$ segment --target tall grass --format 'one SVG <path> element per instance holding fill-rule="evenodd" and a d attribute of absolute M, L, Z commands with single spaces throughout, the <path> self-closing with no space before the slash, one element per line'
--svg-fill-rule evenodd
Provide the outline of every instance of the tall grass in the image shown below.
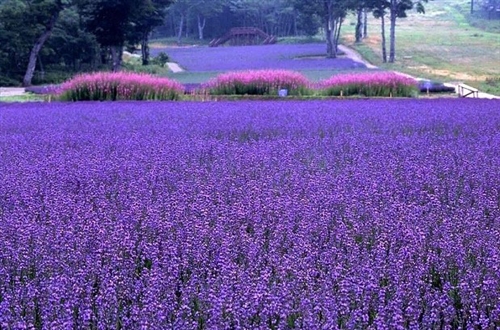
<path fill-rule="evenodd" d="M 61 86 L 60 97 L 62 100 L 73 101 L 81 101 L 92 100 L 99 101 L 134 100 L 177 100 L 183 92 L 183 86 L 179 83 L 170 79 L 166 78 L 155 77 L 151 75 L 127 72 L 109 73 L 100 72 L 96 73 L 79 75 L 66 82 Z"/>
<path fill-rule="evenodd" d="M 370 97 L 408 97 L 415 96 L 418 92 L 418 84 L 415 79 L 392 72 L 377 72 L 373 73 L 341 74 L 332 77 L 319 83 L 318 87 L 324 95 L 333 96 L 339 96 L 362 95 Z"/>
<path fill-rule="evenodd" d="M 289 95 L 306 95 L 310 93 L 310 82 L 305 76 L 297 72 L 284 70 L 253 70 L 249 71 L 241 71 L 225 73 L 217 76 L 202 87 L 210 94 L 217 95 L 276 95 L 280 89 L 287 89 Z"/>

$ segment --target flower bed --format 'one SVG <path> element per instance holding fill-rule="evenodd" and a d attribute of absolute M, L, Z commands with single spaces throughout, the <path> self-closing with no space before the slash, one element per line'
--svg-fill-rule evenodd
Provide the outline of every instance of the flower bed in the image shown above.
<path fill-rule="evenodd" d="M 225 73 L 218 76 L 203 86 L 203 88 L 213 95 L 277 95 L 279 90 L 286 89 L 289 95 L 304 95 L 309 93 L 309 87 L 310 83 L 305 76 L 297 72 L 282 70 L 258 70 L 254 71 L 242 71 Z"/>
<path fill-rule="evenodd" d="M 172 80 L 165 78 L 161 78 L 150 75 L 125 72 L 113 73 L 102 72 L 98 73 L 79 75 L 61 85 L 59 93 L 62 100 L 73 101 L 83 101 L 88 100 L 99 101 L 112 100 L 110 101 L 123 100 L 176 100 L 183 93 L 183 89 L 182 85 Z"/>
<path fill-rule="evenodd" d="M 0 209 L 0 324 L 2 329 L 149 329 L 273 329 L 470 328 L 493 329 L 500 328 L 500 254 L 499 163 L 499 100 L 403 100 L 397 99 L 294 102 L 178 102 L 173 104 L 124 102 L 6 104 L 1 106 Z"/>
<path fill-rule="evenodd" d="M 338 96 L 363 95 L 369 97 L 406 97 L 415 96 L 418 92 L 418 82 L 414 79 L 392 72 L 377 72 L 369 73 L 339 74 L 319 83 L 319 87 L 325 95 Z"/>
<path fill-rule="evenodd" d="M 325 55 L 322 59 L 317 56 L 322 54 L 326 55 L 326 48 L 324 43 L 315 43 L 311 44 L 284 44 L 226 47 L 178 47 L 151 49 L 152 56 L 162 51 L 168 53 L 172 60 L 177 63 L 190 72 L 222 72 L 240 70 L 260 70 L 264 69 L 295 70 L 366 70 L 366 66 L 360 63 L 347 58 L 328 59 Z"/>

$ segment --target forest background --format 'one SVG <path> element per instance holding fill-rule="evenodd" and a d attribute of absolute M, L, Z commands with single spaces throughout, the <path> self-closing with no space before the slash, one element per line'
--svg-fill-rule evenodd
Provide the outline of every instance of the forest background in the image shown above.
<path fill-rule="evenodd" d="M 233 27 L 246 26 L 256 27 L 271 35 L 278 37 L 280 42 L 320 41 L 325 43 L 325 57 L 336 58 L 339 41 L 349 42 L 372 61 L 400 68 L 407 56 L 396 57 L 396 22 L 402 18 L 415 19 L 414 13 L 424 14 L 426 7 L 437 1 L 385 0 L 175 0 L 0 0 L 0 86 L 11 86 L 59 83 L 77 73 L 102 70 L 117 71 L 123 69 L 123 50 L 141 54 L 141 65 L 145 68 L 163 64 L 165 58 L 151 58 L 149 51 L 150 45 L 167 44 L 184 45 L 193 43 L 205 45 L 211 40 L 222 36 Z M 467 24 L 477 25 L 488 33 L 499 33 L 500 0 L 473 0 L 469 1 L 458 1 L 449 13 L 454 10 L 466 11 Z M 377 20 L 380 24 L 378 30 L 368 31 L 368 21 Z M 363 42 L 369 36 L 377 36 L 375 45 Z M 416 39 L 414 43 L 426 44 L 420 39 Z M 401 50 L 408 46 L 403 41 Z"/>

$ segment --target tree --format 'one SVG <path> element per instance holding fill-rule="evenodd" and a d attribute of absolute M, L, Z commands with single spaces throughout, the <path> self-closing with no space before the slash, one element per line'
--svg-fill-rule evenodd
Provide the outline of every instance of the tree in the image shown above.
<path fill-rule="evenodd" d="M 21 81 L 27 65 L 29 50 L 32 45 L 32 41 L 36 36 L 30 23 L 31 19 L 25 19 L 23 22 L 23 14 L 27 13 L 27 7 L 25 3 L 21 1 L 11 0 L 13 1 L 5 1 L 0 7 L 0 41 L 1 45 L 0 50 L 0 72 L 2 83 L 11 85 L 17 81 Z"/>
<path fill-rule="evenodd" d="M 10 0 L 1 2 L 0 15 L 0 39 L 4 39 L 2 42 L 3 54 L 7 59 L 2 67 L 8 69 L 4 71 L 6 75 L 22 81 L 22 86 L 31 86 L 33 78 L 40 52 L 45 43 L 50 36 L 57 22 L 60 13 L 68 3 L 64 0 Z"/>
<path fill-rule="evenodd" d="M 268 34 L 278 36 L 290 35 L 295 29 L 297 23 L 296 20 L 297 12 L 292 4 L 287 0 L 233 0 L 231 4 L 231 9 L 240 19 L 240 25 L 251 26 L 257 27 L 264 31 Z"/>
<path fill-rule="evenodd" d="M 355 32 L 355 41 L 356 43 L 360 43 L 362 39 L 363 35 L 363 16 L 364 10 L 363 6 L 360 5 L 357 9 L 356 12 L 357 19 L 356 23 Z"/>
<path fill-rule="evenodd" d="M 176 0 L 174 4 L 170 8 L 171 11 L 175 13 L 178 17 L 179 21 L 177 36 L 177 41 L 179 44 L 181 43 L 185 25 L 187 26 L 186 22 L 190 13 L 192 9 L 201 4 L 202 4 L 203 0 Z"/>
<path fill-rule="evenodd" d="M 327 58 L 335 58 L 337 55 L 338 45 L 341 27 L 348 10 L 355 8 L 356 1 L 346 0 L 316 0 L 312 1 L 302 0 L 295 0 L 294 4 L 296 9 L 301 13 L 312 18 L 316 16 L 320 17 L 324 26 L 327 48 Z"/>
<path fill-rule="evenodd" d="M 131 29 L 126 34 L 126 39 L 133 44 L 140 43 L 141 49 L 142 65 L 149 65 L 149 38 L 154 28 L 163 24 L 166 14 L 166 9 L 174 0 L 143 0 L 138 2 L 131 14 L 129 18 Z"/>
<path fill-rule="evenodd" d="M 368 12 L 369 10 L 366 6 L 363 11 L 363 38 L 367 38 L 368 36 Z"/>
<path fill-rule="evenodd" d="M 387 61 L 386 38 L 385 29 L 385 17 L 387 14 L 387 10 L 391 3 L 387 0 L 372 0 L 369 5 L 372 9 L 373 17 L 381 19 L 381 37 L 382 59 L 385 64 Z"/>
<path fill-rule="evenodd" d="M 39 56 L 39 64 L 43 63 L 48 70 L 62 70 L 66 73 L 84 70 L 96 70 L 99 65 L 99 60 L 100 48 L 94 35 L 86 30 L 80 21 L 80 17 L 78 12 L 74 6 L 70 6 L 61 12 L 59 19 L 50 37 L 45 44 Z M 40 68 L 43 72 L 41 65 Z"/>
<path fill-rule="evenodd" d="M 199 0 L 197 5 L 193 7 L 196 17 L 198 36 L 199 41 L 204 39 L 204 30 L 206 26 L 207 20 L 209 18 L 211 18 L 223 12 L 224 5 L 228 2 L 225 0 Z"/>
<path fill-rule="evenodd" d="M 382 48 L 382 54 L 383 62 L 388 62 L 392 63 L 395 61 L 396 53 L 396 49 L 395 45 L 396 41 L 396 34 L 395 36 L 397 18 L 403 18 L 407 17 L 407 11 L 415 7 L 415 5 L 418 13 L 425 13 L 423 3 L 428 1 L 426 0 L 419 0 L 415 1 L 411 0 L 367 0 L 367 7 L 372 10 L 374 17 L 381 19 L 381 36 L 382 40 L 381 44 Z M 390 24 L 390 46 L 389 59 L 387 59 L 385 26 L 385 18 L 387 14 L 389 14 Z"/>
<path fill-rule="evenodd" d="M 43 26 L 30 52 L 28 64 L 23 80 L 23 87 L 31 86 L 33 77 L 34 74 L 39 53 L 44 44 L 50 36 L 53 30 L 61 12 L 69 2 L 61 0 L 56 0 L 54 1 L 28 1 L 30 11 L 37 14 L 37 22 Z"/>
<path fill-rule="evenodd" d="M 415 2 L 412 0 L 390 0 L 389 4 L 390 14 L 390 45 L 389 62 L 391 63 L 395 62 L 396 50 L 395 46 L 396 40 L 395 34 L 396 26 L 396 22 L 397 18 L 402 18 L 407 17 L 406 11 L 412 9 L 416 5 L 417 13 L 425 13 L 425 9 L 423 5 L 424 1 L 426 4 L 427 0 L 419 0 Z"/>
<path fill-rule="evenodd" d="M 121 70 L 122 54 L 128 31 L 132 28 L 132 21 L 134 9 L 137 5 L 136 0 L 82 0 L 79 5 L 83 18 L 84 18 L 87 29 L 95 35 L 97 40 L 101 46 L 110 49 L 112 57 L 112 70 L 117 71 Z"/>
<path fill-rule="evenodd" d="M 5 0 L 0 2 L 0 62 L 0 84 L 13 85 L 23 84 L 27 86 L 39 82 L 58 82 L 67 77 L 70 73 L 80 70 L 87 70 L 97 65 L 96 56 L 99 47 L 93 35 L 85 31 L 80 23 L 79 16 L 75 6 L 68 2 L 63 4 L 65 8 L 59 12 L 55 12 L 58 16 L 55 24 L 49 34 L 46 27 L 49 22 L 52 6 L 56 2 L 37 0 Z M 40 38 L 44 33 L 47 38 L 42 44 Z"/>

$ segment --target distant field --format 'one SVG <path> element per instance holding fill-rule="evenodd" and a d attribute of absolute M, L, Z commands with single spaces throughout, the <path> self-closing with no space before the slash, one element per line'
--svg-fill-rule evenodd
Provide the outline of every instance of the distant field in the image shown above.
<path fill-rule="evenodd" d="M 412 11 L 408 18 L 398 20 L 396 45 L 397 57 L 397 63 L 390 65 L 381 63 L 380 21 L 371 17 L 369 21 L 369 38 L 359 45 L 354 45 L 354 28 L 351 24 L 352 20 L 347 22 L 343 34 L 344 41 L 348 45 L 353 46 L 374 64 L 387 69 L 393 69 L 417 76 L 447 81 L 463 81 L 469 83 L 486 91 L 500 93 L 500 85 L 495 87 L 495 82 L 492 78 L 500 76 L 500 34 L 490 32 L 474 27 L 469 24 L 467 13 L 471 2 L 463 0 L 454 1 L 450 0 L 436 0 L 426 4 L 426 14 L 422 15 Z M 490 30 L 494 30 L 491 26 L 495 21 L 489 21 Z M 492 80 L 489 86 L 484 82 L 488 79 Z M 386 29 L 387 39 L 389 34 L 389 24 Z M 389 43 L 386 48 L 389 52 Z M 476 20 L 475 25 L 480 25 Z M 500 26 L 500 21 L 495 22 Z"/>
<path fill-rule="evenodd" d="M 436 0 L 426 4 L 426 13 L 422 15 L 412 11 L 407 19 L 399 19 L 397 25 L 397 38 L 396 42 L 397 60 L 395 64 L 385 64 L 381 62 L 380 21 L 370 16 L 369 23 L 369 37 L 360 44 L 354 44 L 354 24 L 353 17 L 349 17 L 344 24 L 342 36 L 343 44 L 352 47 L 361 53 L 366 59 L 384 70 L 395 70 L 419 77 L 448 82 L 465 82 L 487 92 L 500 95 L 500 33 L 495 33 L 500 27 L 500 21 L 490 21 L 473 17 L 468 13 L 470 2 L 466 0 Z M 344 58 L 333 60 L 310 58 L 325 53 L 325 45 L 321 43 L 307 44 L 280 44 L 272 46 L 258 46 L 210 48 L 204 45 L 193 48 L 162 48 L 161 43 L 153 45 L 152 54 L 165 51 L 188 72 L 169 75 L 184 83 L 198 83 L 206 81 L 220 72 L 235 70 L 273 68 L 298 70 L 313 80 L 325 79 L 343 70 L 365 70 L 360 64 Z M 386 27 L 387 38 L 389 38 L 389 23 Z"/>
<path fill-rule="evenodd" d="M 326 46 L 322 43 L 312 43 L 308 44 L 283 44 L 260 46 L 221 47 L 213 48 L 205 46 L 183 47 L 154 47 L 151 52 L 153 56 L 162 51 L 166 53 L 187 72 L 171 74 L 171 77 L 183 82 L 197 83 L 206 81 L 218 73 L 228 71 L 258 69 L 283 69 L 299 71 L 312 80 L 325 79 L 340 71 L 352 71 L 367 70 L 365 65 L 347 58 L 327 59 L 323 56 L 326 52 Z"/>

